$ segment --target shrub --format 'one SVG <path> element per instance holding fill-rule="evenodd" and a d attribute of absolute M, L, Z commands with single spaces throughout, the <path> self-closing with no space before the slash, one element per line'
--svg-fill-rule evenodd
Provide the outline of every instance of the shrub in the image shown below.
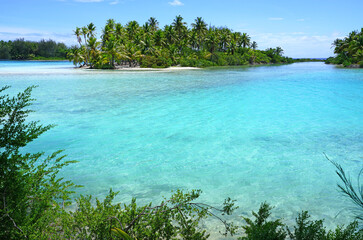
<path fill-rule="evenodd" d="M 249 218 L 244 217 L 245 222 L 246 220 L 247 225 L 242 227 L 245 231 L 246 237 L 238 238 L 241 240 L 262 240 L 260 239 L 269 240 L 284 240 L 286 237 L 286 233 L 283 228 L 284 224 L 281 223 L 280 219 L 273 221 L 266 221 L 271 214 L 272 207 L 266 203 L 261 203 L 258 213 L 252 212 L 253 216 L 256 217 L 254 221 Z"/>

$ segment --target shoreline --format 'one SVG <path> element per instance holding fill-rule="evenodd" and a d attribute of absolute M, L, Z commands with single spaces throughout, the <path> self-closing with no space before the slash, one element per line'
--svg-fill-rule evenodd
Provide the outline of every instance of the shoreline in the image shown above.
<path fill-rule="evenodd" d="M 173 70 L 171 71 L 178 70 L 199 70 L 204 68 L 193 67 L 189 67 L 173 66 L 166 68 L 142 68 L 138 66 L 136 67 L 132 67 L 118 66 L 114 69 L 101 69 L 95 68 L 93 69 L 88 66 L 83 66 L 81 67 L 74 67 L 74 69 L 77 69 L 89 71 L 104 71 L 102 70 L 111 71 L 168 71 Z"/>

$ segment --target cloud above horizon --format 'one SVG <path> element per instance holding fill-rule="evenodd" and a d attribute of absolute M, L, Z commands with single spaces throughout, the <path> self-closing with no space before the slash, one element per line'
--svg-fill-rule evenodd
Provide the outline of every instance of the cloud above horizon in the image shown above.
<path fill-rule="evenodd" d="M 175 0 L 171 2 L 168 2 L 169 5 L 174 6 L 182 6 L 185 4 L 183 3 L 182 2 L 178 0 Z"/>

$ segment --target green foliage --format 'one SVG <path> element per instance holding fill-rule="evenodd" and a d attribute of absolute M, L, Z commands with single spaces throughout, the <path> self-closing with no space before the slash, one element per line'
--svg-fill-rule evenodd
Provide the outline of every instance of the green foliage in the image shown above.
<path fill-rule="evenodd" d="M 294 226 L 294 232 L 291 232 L 288 228 L 288 232 L 291 239 L 296 240 L 320 240 L 325 239 L 325 233 L 326 233 L 325 229 L 323 225 L 323 220 L 313 221 L 309 220 L 310 216 L 306 211 L 301 212 L 296 219 L 296 225 L 298 226 Z"/>
<path fill-rule="evenodd" d="M 221 28 L 209 27 L 202 18 L 198 17 L 189 29 L 183 18 L 179 14 L 170 25 L 166 25 L 163 29 L 159 29 L 155 18 L 151 18 L 142 26 L 135 21 L 131 21 L 124 26 L 119 23 L 115 23 L 114 19 L 108 19 L 101 36 L 101 41 L 97 41 L 95 37 L 95 27 L 91 22 L 92 28 L 87 26 L 80 28 L 77 27 L 74 33 L 78 39 L 79 46 L 74 46 L 69 52 L 67 56 L 76 66 L 88 66 L 91 68 L 122 68 L 127 61 L 130 67 L 140 66 L 140 67 L 163 68 L 177 65 L 193 67 L 200 67 L 255 64 L 270 63 L 290 63 L 294 60 L 282 56 L 283 50 L 279 47 L 261 51 L 257 50 L 257 42 L 251 44 L 251 40 L 247 33 L 234 32 L 227 28 Z"/>
<path fill-rule="evenodd" d="M 12 41 L 4 42 L 6 41 L 0 41 L 0 59 L 25 60 L 65 60 L 68 51 L 68 47 L 62 43 L 57 43 L 52 40 L 41 40 L 37 42 L 29 41 L 25 41 L 23 38 Z"/>
<path fill-rule="evenodd" d="M 60 151 L 53 153 L 51 156 L 44 158 L 42 153 L 29 154 L 31 153 L 22 154 L 20 149 L 35 139 L 41 134 L 50 129 L 53 126 L 43 126 L 36 122 L 26 122 L 26 118 L 32 111 L 27 109 L 32 103 L 31 92 L 34 87 L 29 87 L 23 92 L 12 98 L 7 95 L 1 95 L 0 100 L 0 157 L 1 161 L 0 174 L 0 214 L 1 218 L 0 233 L 0 239 L 20 238 L 29 237 L 35 234 L 41 234 L 47 227 L 57 214 L 58 210 L 70 204 L 69 194 L 73 192 L 68 189 L 75 184 L 57 177 L 59 170 L 74 161 L 63 161 L 64 156 L 60 156 Z M 9 87 L 3 87 L 0 92 L 4 91 Z"/>
<path fill-rule="evenodd" d="M 363 186 L 362 186 L 360 181 L 363 175 L 363 167 L 361 170 L 358 175 L 357 180 L 357 187 L 354 187 L 354 186 L 350 178 L 345 172 L 341 165 L 331 160 L 325 155 L 325 156 L 336 168 L 336 172 L 341 181 L 342 182 L 337 184 L 338 188 L 343 195 L 347 197 L 351 200 L 355 207 L 353 212 L 354 212 L 356 219 L 362 223 L 363 225 Z"/>
<path fill-rule="evenodd" d="M 318 220 L 314 221 L 310 220 L 310 216 L 307 211 L 302 211 L 298 216 L 292 230 L 282 223 L 280 218 L 274 221 L 266 220 L 270 217 L 272 208 L 266 203 L 262 203 L 259 209 L 258 213 L 252 212 L 255 219 L 254 221 L 248 218 L 243 217 L 247 224 L 247 225 L 241 227 L 245 230 L 245 236 L 238 239 L 243 240 L 283 240 L 285 239 L 298 240 L 359 240 L 363 239 L 363 231 L 358 229 L 358 222 L 352 222 L 347 227 L 339 226 L 334 230 L 327 231 L 323 224 L 324 220 Z"/>
<path fill-rule="evenodd" d="M 336 39 L 332 44 L 334 48 L 334 52 L 336 55 L 335 59 L 332 57 L 327 59 L 325 62 L 328 64 L 330 63 L 335 64 L 341 64 L 345 67 L 349 67 L 353 65 L 357 65 L 359 67 L 363 67 L 361 63 L 363 60 L 363 28 L 359 31 L 353 31 L 348 34 L 348 36 L 343 39 Z"/>
<path fill-rule="evenodd" d="M 245 231 L 246 237 L 238 238 L 241 240 L 262 240 L 260 239 L 269 240 L 282 240 L 286 238 L 286 234 L 283 228 L 284 226 L 279 219 L 274 221 L 266 221 L 271 214 L 272 207 L 271 207 L 266 203 L 262 203 L 258 212 L 259 213 L 252 212 L 253 216 L 256 217 L 254 221 L 249 218 L 244 217 L 245 222 L 246 220 L 247 225 L 242 227 Z"/>

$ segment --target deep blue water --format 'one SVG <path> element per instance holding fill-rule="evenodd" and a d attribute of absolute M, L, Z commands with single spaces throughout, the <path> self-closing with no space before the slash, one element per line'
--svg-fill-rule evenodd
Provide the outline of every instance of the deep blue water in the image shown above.
<path fill-rule="evenodd" d="M 348 211 L 344 211 L 335 217 L 341 209 L 350 205 L 338 192 L 336 185 L 338 178 L 331 163 L 324 158 L 324 151 L 332 160 L 339 161 L 354 180 L 363 164 L 363 69 L 343 69 L 321 63 L 301 63 L 277 66 L 222 68 L 195 70 L 144 72 L 91 71 L 75 69 L 67 62 L 0 62 L 0 84 L 12 86 L 8 93 L 16 93 L 31 85 L 39 85 L 32 93 L 37 100 L 33 107 L 36 111 L 30 118 L 46 124 L 58 125 L 28 146 L 25 151 L 44 151 L 48 153 L 64 148 L 69 160 L 76 160 L 80 162 L 64 169 L 62 175 L 84 186 L 79 193 L 103 197 L 111 187 L 120 193 L 117 201 L 129 201 L 133 195 L 142 203 L 152 201 L 156 202 L 176 189 L 203 189 L 201 200 L 211 204 L 220 204 L 227 195 L 236 200 L 240 208 L 236 215 L 256 210 L 261 202 L 265 200 L 277 207 L 273 210 L 273 215 L 292 222 L 300 210 L 309 210 L 311 215 L 326 219 L 327 224 L 344 223 L 352 219 Z"/>

